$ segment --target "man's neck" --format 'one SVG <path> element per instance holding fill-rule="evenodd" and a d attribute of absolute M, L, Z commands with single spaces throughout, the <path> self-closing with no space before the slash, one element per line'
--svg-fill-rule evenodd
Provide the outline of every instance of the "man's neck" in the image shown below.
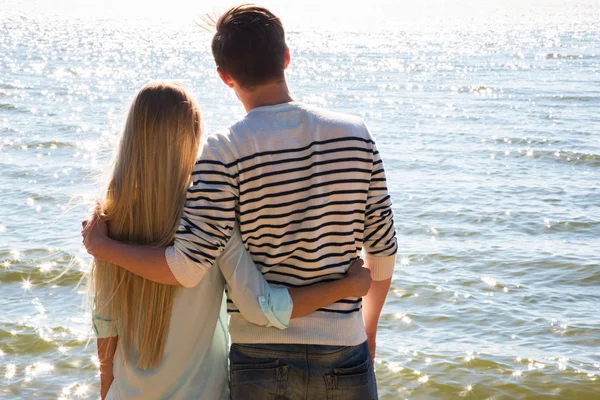
<path fill-rule="evenodd" d="M 268 106 L 292 102 L 293 100 L 289 92 L 286 82 L 282 81 L 283 82 L 275 82 L 262 85 L 256 87 L 251 91 L 242 91 L 237 93 L 247 112 L 248 112 L 257 107 Z"/>

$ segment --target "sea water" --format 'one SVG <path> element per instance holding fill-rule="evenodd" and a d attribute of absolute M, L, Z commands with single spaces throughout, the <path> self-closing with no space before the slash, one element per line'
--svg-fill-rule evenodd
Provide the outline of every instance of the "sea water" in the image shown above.
<path fill-rule="evenodd" d="M 365 8 L 366 17 L 351 25 L 332 14 L 335 25 L 299 25 L 287 31 L 292 60 L 287 76 L 296 101 L 362 116 L 371 128 L 383 156 L 394 206 L 399 252 L 393 283 L 381 318 L 376 366 L 381 399 L 486 399 L 535 398 L 598 399 L 600 395 L 600 9 L 597 1 L 545 1 L 503 7 L 499 1 L 457 12 L 450 3 L 438 2 L 446 9 L 425 8 L 413 18 L 401 18 L 402 11 Z M 168 24 L 159 18 L 135 20 L 102 16 L 73 16 L 10 12 L 2 7 L 0 23 L 0 399 L 96 398 L 98 391 L 98 363 L 86 308 L 84 275 L 90 258 L 81 250 L 80 223 L 101 188 L 98 178 L 108 168 L 127 108 L 136 90 L 151 79 L 176 79 L 186 86 L 200 102 L 207 132 L 224 129 L 245 113 L 236 98 L 218 79 L 209 49 L 210 34 L 195 26 L 190 16 Z"/>

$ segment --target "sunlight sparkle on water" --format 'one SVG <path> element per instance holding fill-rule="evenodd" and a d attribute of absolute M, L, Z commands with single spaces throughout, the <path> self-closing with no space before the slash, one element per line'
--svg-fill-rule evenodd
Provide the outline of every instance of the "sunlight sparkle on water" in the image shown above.
<path fill-rule="evenodd" d="M 90 360 L 98 369 L 100 366 L 100 361 L 97 354 L 93 354 L 90 356 Z"/>
<path fill-rule="evenodd" d="M 6 367 L 5 378 L 10 380 L 11 379 L 15 376 L 16 372 L 16 365 L 14 364 L 7 364 Z"/>
<path fill-rule="evenodd" d="M 396 313 L 395 316 L 398 319 L 407 324 L 410 324 L 411 322 L 411 318 L 408 316 L 404 314 Z"/>
<path fill-rule="evenodd" d="M 23 280 L 21 287 L 26 291 L 30 290 L 32 288 L 32 284 L 29 279 L 24 279 L 26 280 Z"/>
<path fill-rule="evenodd" d="M 37 362 L 32 365 L 26 367 L 25 372 L 26 378 L 29 378 L 29 380 L 34 377 L 41 374 L 46 374 L 54 370 L 54 365 L 50 363 L 46 362 Z"/>
<path fill-rule="evenodd" d="M 388 365 L 389 370 L 394 373 L 398 373 L 402 371 L 403 369 L 403 367 L 399 364 L 395 362 L 390 362 Z"/>
<path fill-rule="evenodd" d="M 39 264 L 38 267 L 42 273 L 46 273 L 52 270 L 52 269 L 56 263 L 52 262 L 47 262 L 45 263 Z"/>
<path fill-rule="evenodd" d="M 22 254 L 17 250 L 11 250 L 10 253 L 13 259 L 17 261 L 20 261 L 22 257 Z"/>
<path fill-rule="evenodd" d="M 496 280 L 490 277 L 480 277 L 481 281 L 483 282 L 487 285 L 493 288 L 494 287 L 495 287 L 497 283 Z"/>
<path fill-rule="evenodd" d="M 85 384 L 82 384 L 81 386 L 80 384 L 74 392 L 74 395 L 78 397 L 86 397 L 89 390 L 89 385 Z"/>
<path fill-rule="evenodd" d="M 464 362 L 469 362 L 473 360 L 474 359 L 473 352 L 474 351 L 468 351 L 467 354 L 464 359 L 466 361 Z"/>
<path fill-rule="evenodd" d="M 65 396 L 70 396 L 71 392 L 71 390 L 74 385 L 69 386 L 65 387 L 64 387 L 61 392 L 61 395 L 67 397 Z"/>
<path fill-rule="evenodd" d="M 563 357 L 558 360 L 557 368 L 561 371 L 565 371 L 567 367 L 567 363 L 568 359 Z"/>

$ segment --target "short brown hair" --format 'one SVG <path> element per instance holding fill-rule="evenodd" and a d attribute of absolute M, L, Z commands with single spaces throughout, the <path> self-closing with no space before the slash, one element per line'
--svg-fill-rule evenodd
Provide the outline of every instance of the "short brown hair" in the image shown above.
<path fill-rule="evenodd" d="M 229 74 L 243 87 L 249 88 L 284 78 L 285 56 L 287 49 L 284 30 L 280 19 L 266 8 L 250 4 L 246 4 L 231 8 L 222 15 L 216 22 L 216 32 L 212 41 L 212 52 L 217 66 L 220 70 Z"/>

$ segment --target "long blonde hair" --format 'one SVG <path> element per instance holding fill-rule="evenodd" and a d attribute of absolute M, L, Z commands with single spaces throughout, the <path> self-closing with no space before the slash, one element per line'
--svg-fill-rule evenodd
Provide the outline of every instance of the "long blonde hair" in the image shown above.
<path fill-rule="evenodd" d="M 123 242 L 156 246 L 167 246 L 172 242 L 183 212 L 187 191 L 191 182 L 191 174 L 198 151 L 202 129 L 200 112 L 196 103 L 181 86 L 173 83 L 154 82 L 142 87 L 131 106 L 120 143 L 113 170 L 100 210 L 104 218 L 109 220 L 109 237 Z M 94 259 L 91 267 L 89 288 L 95 304 L 95 312 L 110 320 L 117 331 L 126 362 L 135 362 L 139 368 L 146 369 L 156 367 L 162 359 L 175 295 L 177 290 L 175 286 L 160 284 L 142 278 L 114 265 Z"/>

